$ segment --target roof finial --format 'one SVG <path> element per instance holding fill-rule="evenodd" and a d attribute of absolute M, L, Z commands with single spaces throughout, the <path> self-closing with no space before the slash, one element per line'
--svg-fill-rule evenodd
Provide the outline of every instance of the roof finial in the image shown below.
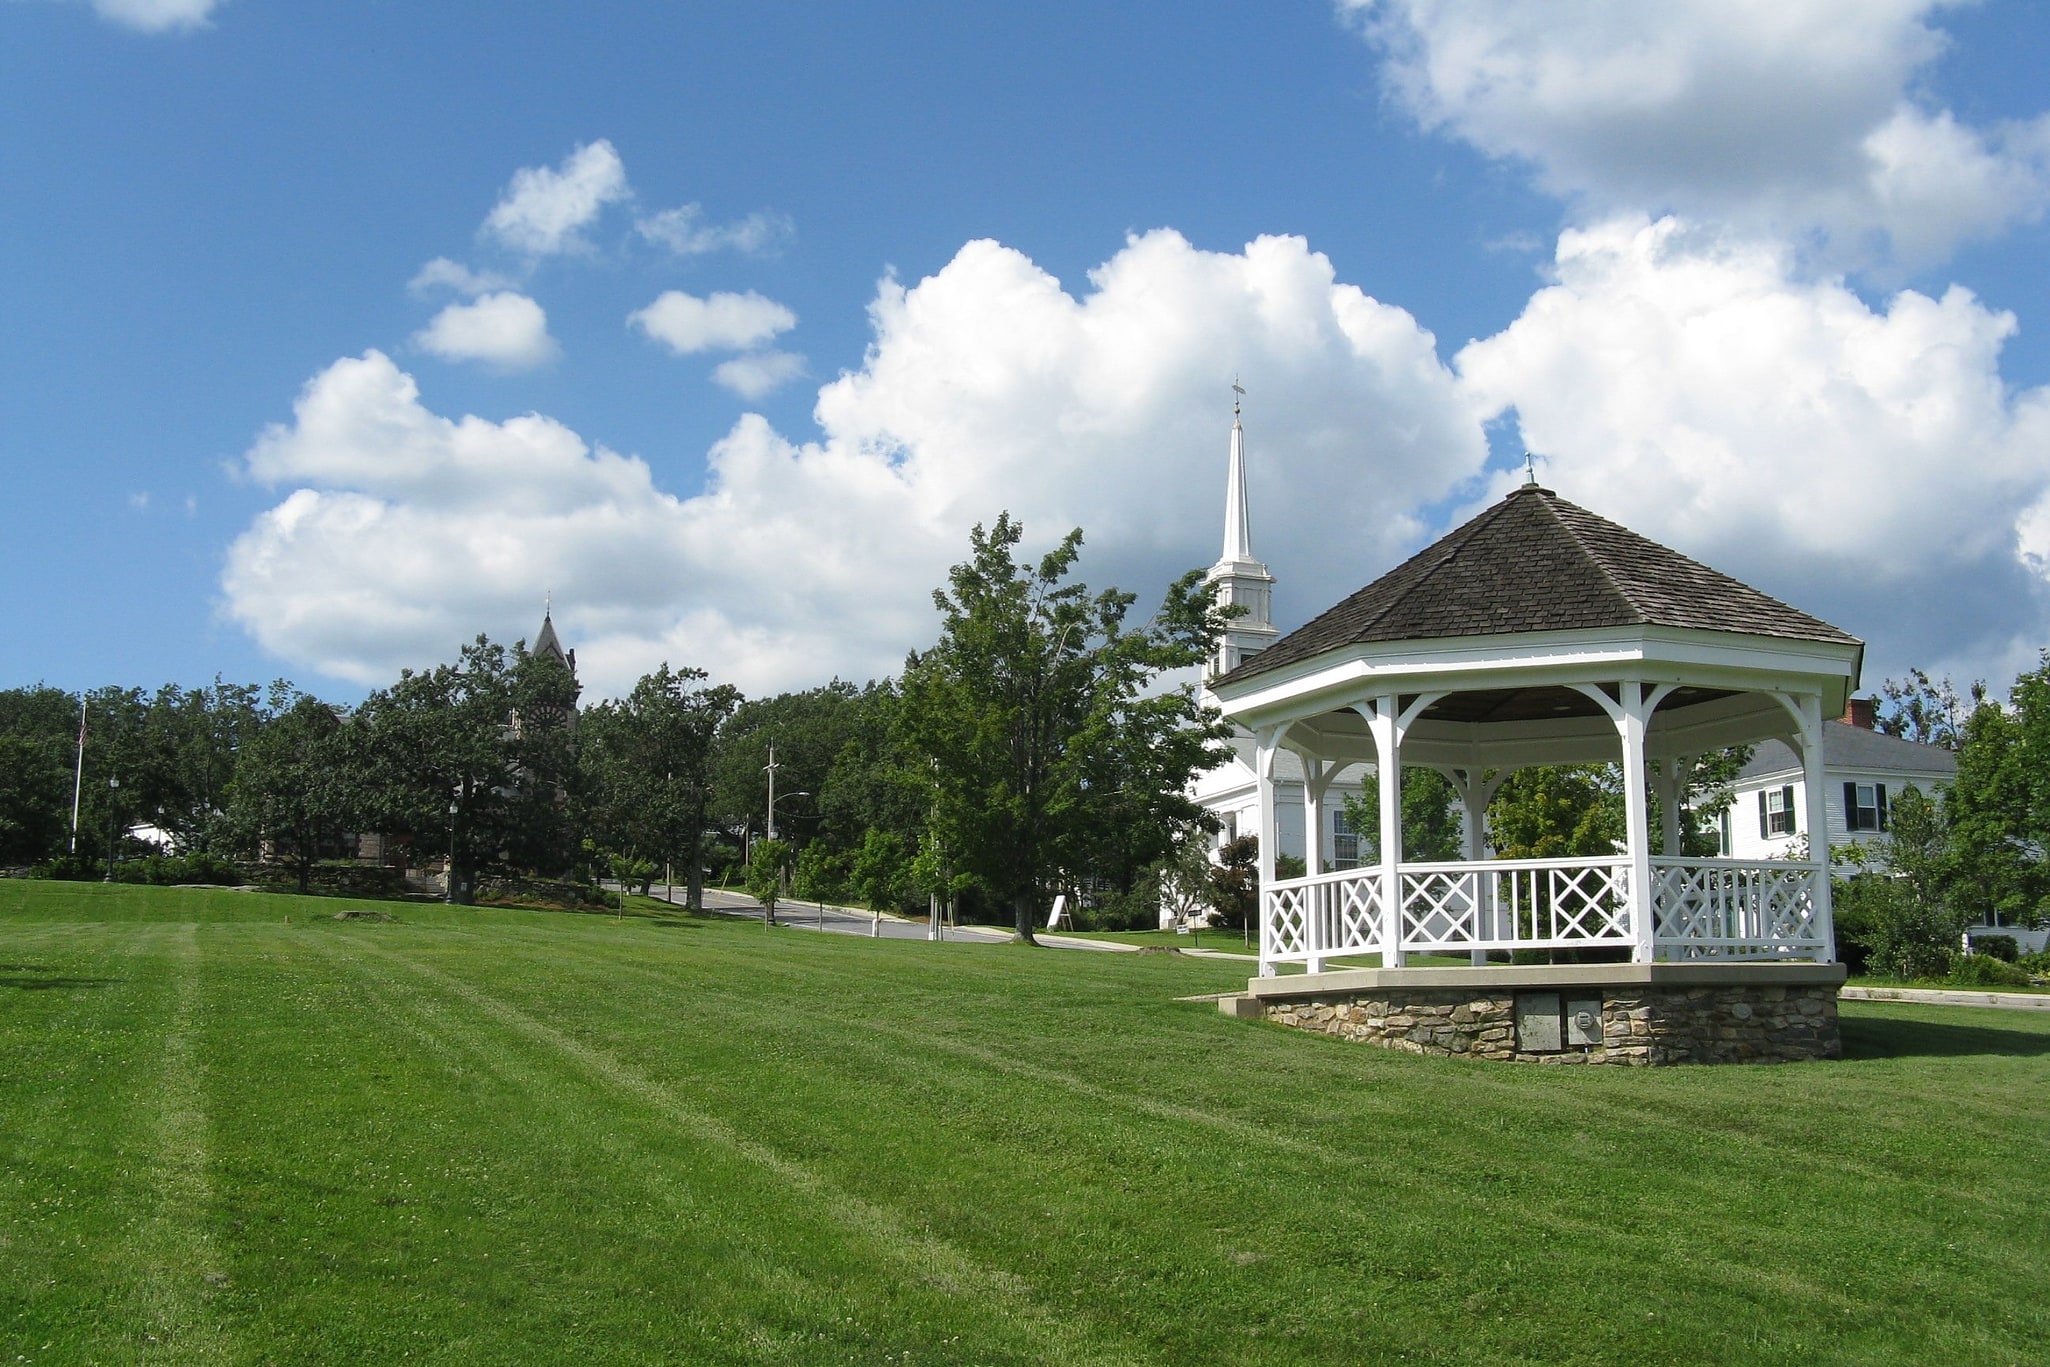
<path fill-rule="evenodd" d="M 1525 455 L 1526 478 L 1523 488 L 1539 488 L 1535 471 L 1533 454 L 1527 451 Z"/>
<path fill-rule="evenodd" d="M 1234 414 L 1235 422 L 1241 415 L 1241 400 L 1247 391 L 1239 384 L 1237 375 L 1235 375 L 1234 380 L 1231 386 L 1235 396 L 1234 401 Z"/>
<path fill-rule="evenodd" d="M 544 592 L 544 621 L 552 616 L 552 588 Z"/>

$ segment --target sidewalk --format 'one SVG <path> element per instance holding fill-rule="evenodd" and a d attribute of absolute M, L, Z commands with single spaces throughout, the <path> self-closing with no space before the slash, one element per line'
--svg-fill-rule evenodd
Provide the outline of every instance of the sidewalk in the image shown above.
<path fill-rule="evenodd" d="M 2035 994 L 1987 991 L 1848 986 L 1839 989 L 1840 1000 L 1894 1002 L 1989 1008 L 2050 1011 L 2050 994 Z"/>

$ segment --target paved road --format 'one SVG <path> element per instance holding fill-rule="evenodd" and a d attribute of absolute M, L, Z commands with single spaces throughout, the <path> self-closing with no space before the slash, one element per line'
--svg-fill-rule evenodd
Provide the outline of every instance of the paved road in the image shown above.
<path fill-rule="evenodd" d="M 777 927 L 887 938 L 924 940 L 930 937 L 927 922 L 889 917 L 876 918 L 864 910 L 785 899 L 777 903 Z M 743 893 L 707 888 L 703 895 L 707 911 L 759 920 L 763 916 L 760 904 Z M 946 927 L 941 936 L 948 942 L 1005 943 L 1013 938 L 1010 932 L 979 926 Z M 1049 947 L 1108 952 L 1133 952 L 1133 946 L 1041 933 L 1035 938 Z M 670 890 L 658 884 L 652 891 L 655 897 L 680 903 L 686 895 L 681 887 Z"/>

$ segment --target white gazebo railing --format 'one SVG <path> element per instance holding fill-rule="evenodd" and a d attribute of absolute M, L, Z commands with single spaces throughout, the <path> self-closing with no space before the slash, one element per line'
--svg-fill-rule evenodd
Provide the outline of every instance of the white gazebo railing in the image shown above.
<path fill-rule="evenodd" d="M 1385 904 L 1386 873 L 1379 865 L 1278 881 L 1262 892 L 1262 963 L 1303 962 L 1316 969 L 1326 958 L 1364 954 L 1450 953 L 1612 947 L 1631 949 L 1637 945 L 1637 900 L 1631 896 L 1631 860 L 1617 857 L 1402 864 L 1394 871 L 1401 902 L 1393 936 Z M 1662 958 L 1757 957 L 1827 958 L 1829 946 L 1816 912 L 1815 883 L 1824 873 L 1815 863 L 1667 858 L 1650 860 L 1654 952 Z"/>

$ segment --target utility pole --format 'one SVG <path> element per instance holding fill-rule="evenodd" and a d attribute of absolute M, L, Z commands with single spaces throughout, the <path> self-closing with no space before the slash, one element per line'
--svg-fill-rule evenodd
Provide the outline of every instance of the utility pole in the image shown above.
<path fill-rule="evenodd" d="M 773 841 L 776 837 L 774 821 L 775 797 L 775 770 L 779 767 L 775 759 L 773 740 L 770 740 L 768 748 L 769 763 L 764 767 L 767 774 L 767 811 L 766 838 Z"/>

